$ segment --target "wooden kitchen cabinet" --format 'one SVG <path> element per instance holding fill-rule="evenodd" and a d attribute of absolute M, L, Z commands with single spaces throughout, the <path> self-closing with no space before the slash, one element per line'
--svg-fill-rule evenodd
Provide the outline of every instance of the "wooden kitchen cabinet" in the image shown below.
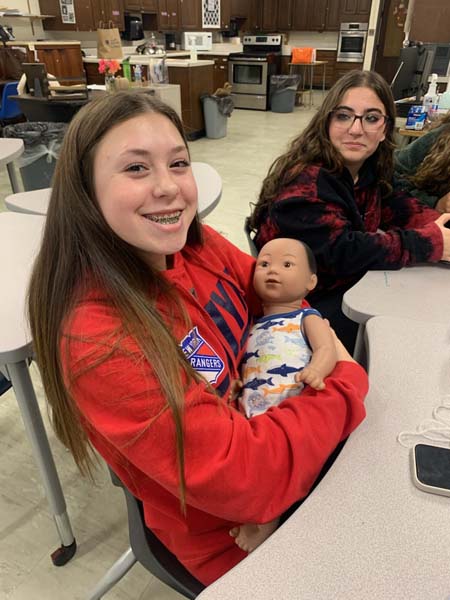
<path fill-rule="evenodd" d="M 213 75 L 214 87 L 214 91 L 219 88 L 223 88 L 225 83 L 228 81 L 228 57 L 223 55 L 206 54 L 202 55 L 199 55 L 199 58 L 203 60 L 214 60 Z"/>
<path fill-rule="evenodd" d="M 307 21 L 308 15 L 307 10 L 308 8 L 306 0 L 293 0 L 292 5 L 292 29 L 299 31 L 303 30 L 307 30 L 308 26 Z"/>
<path fill-rule="evenodd" d="M 107 24 L 112 20 L 113 25 L 120 30 L 124 30 L 125 26 L 124 21 L 124 15 L 123 0 L 96 0 L 91 3 L 94 23 L 94 29 L 98 28 L 100 22 Z"/>
<path fill-rule="evenodd" d="M 349 63 L 342 63 L 336 62 L 334 72 L 334 82 L 338 81 L 341 77 L 347 73 L 352 70 L 362 70 L 363 64 L 362 62 L 356 63 L 357 62 Z"/>
<path fill-rule="evenodd" d="M 370 14 L 371 8 L 371 0 L 341 0 L 341 6 L 340 13 L 341 21 L 346 22 L 346 21 L 353 22 L 368 22 Z"/>
<path fill-rule="evenodd" d="M 80 44 L 67 42 L 62 44 L 55 42 L 44 43 L 40 42 L 34 44 L 34 50 L 30 49 L 28 44 L 18 42 L 8 43 L 17 47 L 23 47 L 27 51 L 23 62 L 40 62 L 45 64 L 47 72 L 58 78 L 77 78 L 82 82 L 85 76 Z M 37 61 L 35 58 L 35 50 L 37 54 Z"/>
<path fill-rule="evenodd" d="M 157 0 L 124 0 L 124 10 L 127 12 L 132 12 L 139 13 L 137 12 L 152 13 L 158 13 L 158 4 Z"/>
<path fill-rule="evenodd" d="M 277 12 L 278 6 L 278 0 L 264 0 L 262 3 L 262 12 L 261 23 L 263 31 L 272 32 L 277 30 L 277 26 L 278 16 Z"/>
<path fill-rule="evenodd" d="M 158 0 L 158 29 L 163 31 L 170 30 L 177 30 L 179 27 L 178 0 Z"/>
<path fill-rule="evenodd" d="M 179 0 L 179 26 L 181 30 L 185 30 L 198 31 L 202 29 L 201 1 L 197 0 Z"/>
<path fill-rule="evenodd" d="M 317 50 L 316 57 L 316 61 L 326 61 L 327 63 L 325 67 L 325 86 L 328 90 L 334 83 L 335 79 L 335 68 L 337 52 L 334 50 Z M 322 89 L 323 79 L 323 66 L 318 66 L 314 70 L 313 83 L 313 87 L 317 89 Z M 281 74 L 289 74 L 290 70 L 289 66 L 290 56 L 283 55 L 281 63 Z"/>
<path fill-rule="evenodd" d="M 193 140 L 205 135 L 205 126 L 201 96 L 213 94 L 214 90 L 213 65 L 205 65 L 190 68 L 170 66 L 168 67 L 169 79 L 170 84 L 180 84 L 181 97 L 182 119 L 188 140 Z"/>
<path fill-rule="evenodd" d="M 90 0 L 74 0 L 74 7 L 76 23 L 72 24 L 63 23 L 61 17 L 61 13 L 59 0 L 39 0 L 40 10 L 41 14 L 52 14 L 55 18 L 43 20 L 43 30 L 60 31 L 91 31 L 97 28 L 94 22 L 92 9 Z"/>
<path fill-rule="evenodd" d="M 293 7 L 293 0 L 278 0 L 277 21 L 278 29 L 283 31 L 292 29 Z"/>
<path fill-rule="evenodd" d="M 230 26 L 231 14 L 231 0 L 220 0 L 220 12 L 221 30 L 229 30 Z"/>
<path fill-rule="evenodd" d="M 230 14 L 231 18 L 249 19 L 250 13 L 250 0 L 230 0 Z"/>

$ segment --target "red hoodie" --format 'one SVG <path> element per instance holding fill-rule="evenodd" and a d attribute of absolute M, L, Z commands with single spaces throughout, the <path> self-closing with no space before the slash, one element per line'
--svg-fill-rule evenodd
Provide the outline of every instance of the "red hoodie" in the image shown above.
<path fill-rule="evenodd" d="M 244 351 L 252 312 L 259 313 L 260 309 L 252 288 L 254 259 L 240 251 L 206 225 L 204 247 L 186 248 L 174 257 L 174 268 L 163 273 L 180 292 L 191 320 L 189 331 L 180 320 L 174 324 L 174 333 L 190 363 L 211 382 L 218 395 L 211 393 L 205 383 L 192 383 L 185 396 L 184 423 L 184 444 L 187 511 L 185 517 L 181 512 L 173 419 L 150 364 L 140 359 L 141 354 L 135 340 L 127 336 L 108 358 L 93 366 L 111 342 L 121 328 L 120 318 L 102 299 L 100 293 L 93 291 L 79 303 L 68 321 L 67 334 L 73 336 L 69 345 L 64 342 L 62 354 L 66 374 L 81 373 L 70 388 L 85 421 L 91 442 L 135 496 L 143 501 L 146 524 L 194 575 L 205 584 L 211 583 L 246 556 L 229 535 L 229 530 L 238 523 L 264 523 L 278 516 L 296 501 L 307 494 L 330 453 L 365 418 L 363 400 L 367 390 L 367 378 L 363 369 L 355 363 L 340 361 L 326 383 L 326 390 L 318 392 L 307 387 L 300 396 L 292 397 L 258 417 L 248 420 L 228 400 L 231 382 L 238 377 L 238 367 Z"/>

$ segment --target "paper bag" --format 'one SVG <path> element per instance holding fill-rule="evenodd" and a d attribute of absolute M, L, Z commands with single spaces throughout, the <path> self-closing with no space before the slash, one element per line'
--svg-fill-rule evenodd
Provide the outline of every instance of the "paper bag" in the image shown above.
<path fill-rule="evenodd" d="M 295 64 L 302 63 L 310 63 L 316 61 L 316 49 L 308 47 L 298 47 L 292 49 L 292 55 L 291 62 Z"/>
<path fill-rule="evenodd" d="M 98 58 L 111 59 L 121 59 L 123 55 L 119 30 L 113 26 L 111 21 L 107 27 L 101 22 L 97 31 L 97 54 Z"/>

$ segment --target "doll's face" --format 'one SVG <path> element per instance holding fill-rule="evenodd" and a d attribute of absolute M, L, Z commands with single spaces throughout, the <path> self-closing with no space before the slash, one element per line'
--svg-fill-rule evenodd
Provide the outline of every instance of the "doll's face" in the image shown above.
<path fill-rule="evenodd" d="M 310 271 L 304 246 L 297 240 L 285 238 L 277 238 L 265 244 L 259 253 L 256 264 L 253 283 L 255 290 L 263 304 L 270 303 L 281 303 L 292 304 L 300 306 L 303 299 L 317 284 L 317 276 Z"/>

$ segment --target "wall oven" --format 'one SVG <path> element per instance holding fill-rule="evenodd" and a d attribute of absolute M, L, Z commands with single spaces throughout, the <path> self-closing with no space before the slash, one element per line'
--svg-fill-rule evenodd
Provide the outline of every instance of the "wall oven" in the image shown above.
<path fill-rule="evenodd" d="M 228 62 L 229 66 L 229 80 L 232 85 L 232 96 L 236 108 L 241 108 L 261 110 L 267 110 L 269 106 L 269 88 L 271 75 L 279 72 L 281 56 L 281 35 L 260 35 L 256 36 L 243 36 L 243 52 L 230 54 Z"/>
<path fill-rule="evenodd" d="M 368 23 L 341 23 L 338 43 L 337 62 L 363 62 L 368 29 Z"/>

